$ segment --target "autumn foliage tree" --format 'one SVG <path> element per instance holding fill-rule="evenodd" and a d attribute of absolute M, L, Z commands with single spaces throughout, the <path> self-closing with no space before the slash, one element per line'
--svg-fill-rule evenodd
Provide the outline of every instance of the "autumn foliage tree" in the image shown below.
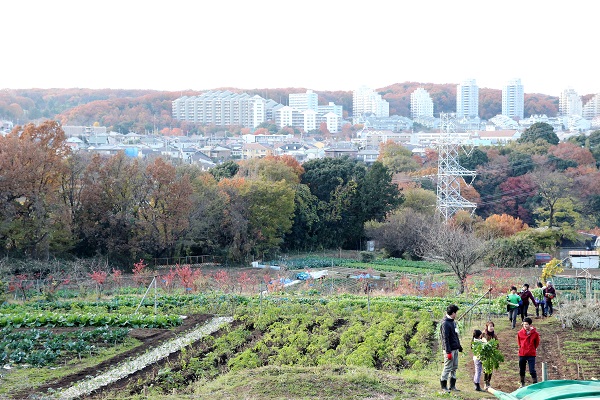
<path fill-rule="evenodd" d="M 69 229 L 64 227 L 58 199 L 61 177 L 65 170 L 64 163 L 70 152 L 64 133 L 59 124 L 53 121 L 47 121 L 39 125 L 30 124 L 23 126 L 17 126 L 7 135 L 0 138 L 0 215 L 1 219 L 0 234 L 1 251 L 15 251 L 35 257 L 48 257 L 52 247 L 63 241 L 67 248 L 72 239 L 68 234 Z"/>

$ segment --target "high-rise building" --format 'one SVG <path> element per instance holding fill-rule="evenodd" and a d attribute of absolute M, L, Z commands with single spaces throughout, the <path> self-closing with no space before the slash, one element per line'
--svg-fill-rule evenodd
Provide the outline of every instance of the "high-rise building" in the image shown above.
<path fill-rule="evenodd" d="M 311 90 L 307 90 L 306 93 L 301 93 L 289 94 L 289 106 L 299 111 L 312 110 L 316 112 L 318 107 L 318 95 Z"/>
<path fill-rule="evenodd" d="M 515 119 L 520 119 L 524 118 L 524 89 L 520 79 L 512 79 L 502 88 L 502 115 Z"/>
<path fill-rule="evenodd" d="M 172 114 L 174 119 L 205 125 L 228 126 L 240 126 L 254 128 L 266 121 L 267 108 L 267 101 L 258 95 L 252 96 L 246 93 L 238 94 L 227 91 L 209 91 L 197 96 L 184 96 L 177 99 L 172 102 Z"/>
<path fill-rule="evenodd" d="M 478 112 L 479 100 L 479 89 L 476 83 L 475 79 L 466 79 L 457 86 L 457 101 L 456 118 L 475 118 L 479 116 Z"/>
<path fill-rule="evenodd" d="M 560 94 L 559 99 L 559 116 L 567 117 L 576 116 L 582 116 L 582 111 L 583 107 L 581 98 L 574 89 L 570 88 L 565 90 Z"/>
<path fill-rule="evenodd" d="M 434 110 L 433 103 L 431 97 L 427 91 L 423 88 L 419 88 L 410 94 L 410 99 L 411 115 L 412 119 L 418 121 L 424 118 L 432 118 Z"/>
<path fill-rule="evenodd" d="M 365 86 L 363 86 L 353 92 L 353 116 L 357 117 L 364 114 L 371 113 L 378 117 L 389 117 L 389 103 L 373 90 Z"/>
<path fill-rule="evenodd" d="M 600 92 L 594 96 L 587 102 L 583 108 L 582 114 L 585 119 L 591 120 L 597 117 L 600 117 Z"/>

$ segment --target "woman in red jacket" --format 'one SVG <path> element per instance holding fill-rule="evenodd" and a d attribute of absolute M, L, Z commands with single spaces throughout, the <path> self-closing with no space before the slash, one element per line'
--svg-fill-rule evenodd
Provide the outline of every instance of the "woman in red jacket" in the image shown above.
<path fill-rule="evenodd" d="M 525 376 L 526 366 L 528 363 L 530 374 L 532 378 L 532 383 L 537 383 L 537 374 L 535 368 L 536 350 L 540 342 L 540 336 L 532 324 L 532 318 L 527 317 L 522 321 L 523 328 L 517 333 L 517 339 L 519 350 L 519 360 L 520 387 L 525 387 Z"/>

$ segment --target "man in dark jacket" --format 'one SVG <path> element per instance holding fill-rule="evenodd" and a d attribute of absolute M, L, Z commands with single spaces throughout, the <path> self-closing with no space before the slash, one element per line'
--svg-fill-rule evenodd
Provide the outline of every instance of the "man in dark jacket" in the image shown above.
<path fill-rule="evenodd" d="M 529 289 L 529 284 L 525 283 L 520 294 L 521 300 L 522 300 L 521 311 L 521 318 L 522 322 L 528 315 L 527 314 L 529 304 L 530 299 L 535 307 L 537 304 L 534 297 L 532 293 Z"/>
<path fill-rule="evenodd" d="M 440 335 L 443 349 L 445 353 L 444 360 L 444 367 L 440 378 L 441 388 L 445 391 L 458 391 L 455 386 L 456 382 L 456 371 L 458 367 L 458 353 L 463 351 L 462 346 L 461 347 L 458 331 L 458 327 L 455 320 L 459 307 L 453 304 L 447 307 L 446 314 L 440 326 Z M 450 380 L 450 385 L 448 388 L 448 377 Z"/>

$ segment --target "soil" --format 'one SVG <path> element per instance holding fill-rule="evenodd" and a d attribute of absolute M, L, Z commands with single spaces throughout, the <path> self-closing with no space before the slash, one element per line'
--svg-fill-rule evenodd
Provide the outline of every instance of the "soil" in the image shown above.
<path fill-rule="evenodd" d="M 147 351 L 148 349 L 156 347 L 191 329 L 203 324 L 213 317 L 212 315 L 202 314 L 196 315 L 189 315 L 180 326 L 170 329 L 132 329 L 129 335 L 133 338 L 140 340 L 142 343 L 134 348 L 102 362 L 94 367 L 87 368 L 57 380 L 35 388 L 30 390 L 24 391 L 14 394 L 12 398 L 19 399 L 35 398 L 42 393 L 47 393 L 48 389 L 66 388 L 71 386 L 76 382 L 109 370 L 119 363 L 132 358 Z M 60 328 L 59 330 L 63 332 L 70 328 Z M 80 328 L 72 328 L 76 330 Z"/>

